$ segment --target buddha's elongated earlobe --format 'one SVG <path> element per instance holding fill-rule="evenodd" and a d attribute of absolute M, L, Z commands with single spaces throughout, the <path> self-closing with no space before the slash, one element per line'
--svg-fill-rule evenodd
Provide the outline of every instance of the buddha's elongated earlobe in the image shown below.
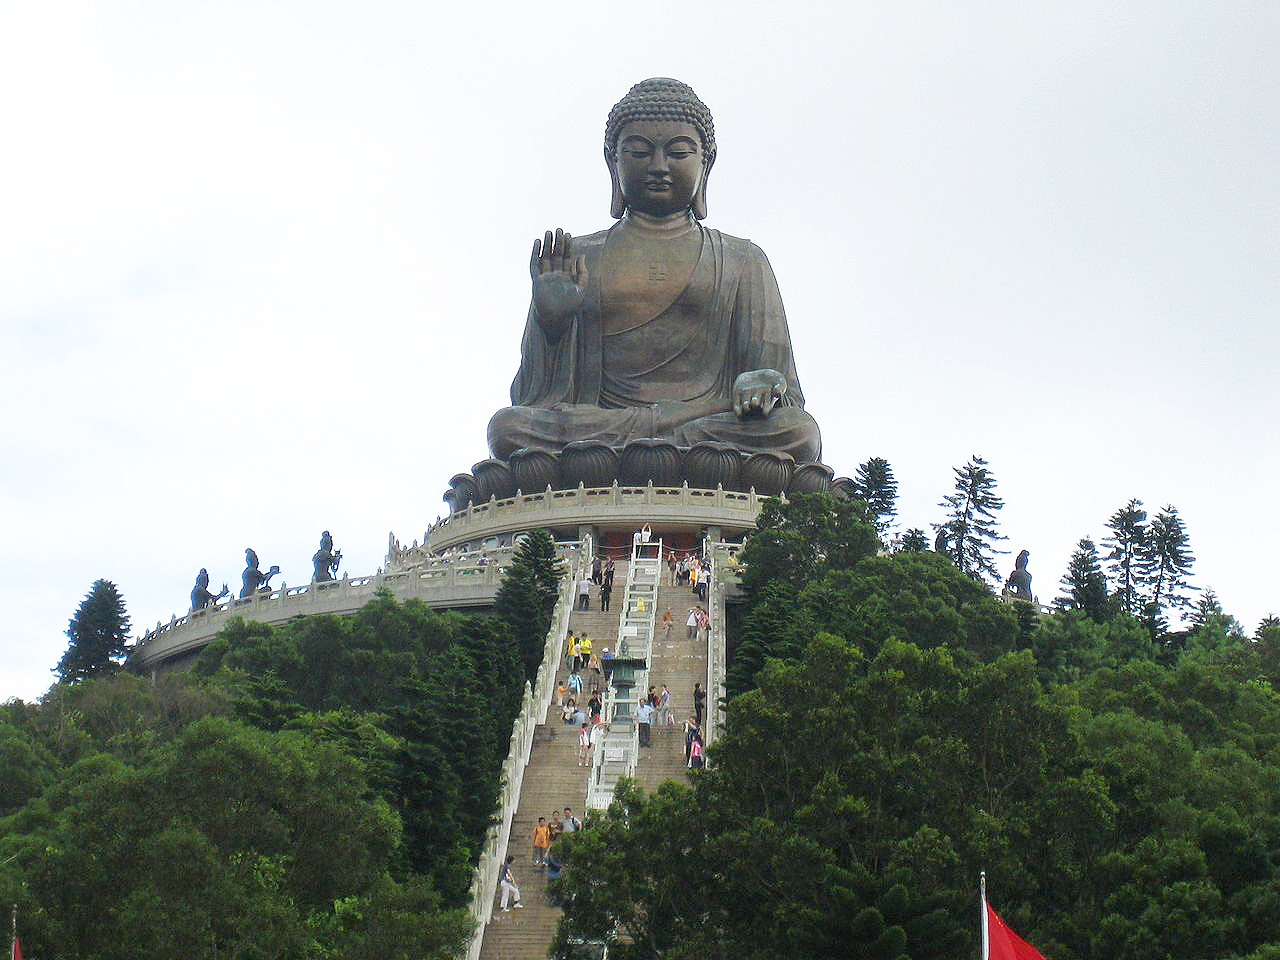
<path fill-rule="evenodd" d="M 616 167 L 615 158 L 606 146 L 604 153 L 606 164 L 609 170 L 612 186 L 610 209 L 611 216 L 615 219 L 620 219 L 624 216 L 626 209 L 626 201 L 622 192 Z"/>
<path fill-rule="evenodd" d="M 706 197 L 707 183 L 713 161 L 708 163 L 704 169 L 701 181 L 691 201 L 691 211 L 695 219 L 701 221 L 707 217 L 707 202 Z"/>

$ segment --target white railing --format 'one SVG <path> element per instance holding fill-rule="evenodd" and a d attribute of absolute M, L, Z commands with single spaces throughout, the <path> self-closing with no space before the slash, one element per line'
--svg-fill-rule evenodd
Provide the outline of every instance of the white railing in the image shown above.
<path fill-rule="evenodd" d="M 425 542 L 435 549 L 452 544 L 467 542 L 471 536 L 489 535 L 497 531 L 529 529 L 555 522 L 587 522 L 624 516 L 644 517 L 651 521 L 688 519 L 692 517 L 717 518 L 752 526 L 764 502 L 770 498 L 755 493 L 691 488 L 686 485 L 665 487 L 651 485 L 625 486 L 615 483 L 611 486 L 525 493 L 467 507 L 431 525 L 425 535 Z"/>
<path fill-rule="evenodd" d="M 526 681 L 521 711 L 513 723 L 509 753 L 503 763 L 499 811 L 496 822 L 490 827 L 476 869 L 471 889 L 472 915 L 475 924 L 466 956 L 470 960 L 478 960 L 485 928 L 492 915 L 494 896 L 502 863 L 509 845 L 512 822 L 518 806 L 524 773 L 529 761 L 536 727 L 544 722 L 553 696 L 563 637 L 566 633 L 573 605 L 575 584 L 583 569 L 590 570 L 591 542 L 589 538 L 580 543 L 579 561 L 567 563 L 561 579 L 559 595 L 545 643 L 542 663 L 532 688 Z"/>
<path fill-rule="evenodd" d="M 728 583 L 738 583 L 740 545 L 720 542 L 712 545 L 710 552 L 711 566 L 708 612 L 710 619 L 708 637 L 707 676 L 705 689 L 707 697 L 704 721 L 704 744 L 710 744 L 716 737 L 724 722 L 723 702 L 726 667 L 726 631 L 725 594 Z"/>
<path fill-rule="evenodd" d="M 639 756 L 638 725 L 633 721 L 638 698 L 647 691 L 657 601 L 662 569 L 662 540 L 652 541 L 634 541 L 623 600 L 623 610 L 615 650 L 619 658 L 644 659 L 646 668 L 636 671 L 632 695 L 625 702 L 619 699 L 617 689 L 611 680 L 606 692 L 606 711 L 603 716 L 610 726 L 609 732 L 594 753 L 588 781 L 587 804 L 589 809 L 604 810 L 612 800 L 615 785 L 620 776 L 634 777 Z M 628 722 L 625 730 L 615 730 L 614 722 L 620 717 Z"/>

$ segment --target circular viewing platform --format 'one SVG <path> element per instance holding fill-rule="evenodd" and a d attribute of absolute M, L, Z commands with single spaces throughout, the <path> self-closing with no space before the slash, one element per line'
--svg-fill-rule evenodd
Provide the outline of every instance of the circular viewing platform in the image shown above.
<path fill-rule="evenodd" d="M 423 547 L 416 548 L 429 556 L 457 547 L 483 548 L 488 540 L 494 547 L 516 534 L 538 528 L 548 529 L 559 539 L 566 536 L 577 540 L 581 526 L 591 526 L 602 532 L 635 530 L 647 523 L 652 526 L 695 534 L 706 528 L 714 528 L 717 534 L 713 539 L 734 538 L 753 529 L 763 503 L 768 497 L 756 493 L 692 488 L 688 486 L 621 485 L 616 483 L 610 486 L 526 493 L 469 506 L 451 514 L 428 529 Z"/>

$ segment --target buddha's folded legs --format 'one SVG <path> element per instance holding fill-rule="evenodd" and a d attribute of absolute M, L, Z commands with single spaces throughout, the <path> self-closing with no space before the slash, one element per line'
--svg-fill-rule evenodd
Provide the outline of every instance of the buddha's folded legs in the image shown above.
<path fill-rule="evenodd" d="M 655 437 L 669 439 L 682 447 L 706 440 L 726 442 L 744 451 L 774 450 L 791 454 L 799 463 L 818 459 L 821 449 L 819 430 L 814 419 L 798 407 L 777 407 L 767 416 L 739 418 L 732 412 L 715 412 L 708 404 L 692 402 L 666 402 L 642 407 L 604 408 L 587 405 L 562 404 L 552 408 L 515 406 L 499 410 L 488 424 L 488 442 L 492 456 L 505 460 L 517 449 L 528 447 L 557 451 L 574 440 L 597 439 L 617 447 L 640 438 Z"/>
<path fill-rule="evenodd" d="M 777 407 L 769 415 L 740 418 L 731 412 L 702 417 L 676 427 L 672 434 L 679 446 L 690 446 L 700 441 L 709 440 L 728 443 L 743 451 L 774 451 L 788 453 L 799 463 L 817 461 L 821 453 L 821 439 L 816 421 L 800 407 Z"/>

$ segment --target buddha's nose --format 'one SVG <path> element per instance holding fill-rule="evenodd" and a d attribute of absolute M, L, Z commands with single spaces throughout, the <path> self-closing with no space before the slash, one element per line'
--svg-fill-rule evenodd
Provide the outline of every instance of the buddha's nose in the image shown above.
<path fill-rule="evenodd" d="M 669 162 L 664 152 L 655 150 L 651 156 L 649 168 L 652 172 L 669 172 Z"/>

